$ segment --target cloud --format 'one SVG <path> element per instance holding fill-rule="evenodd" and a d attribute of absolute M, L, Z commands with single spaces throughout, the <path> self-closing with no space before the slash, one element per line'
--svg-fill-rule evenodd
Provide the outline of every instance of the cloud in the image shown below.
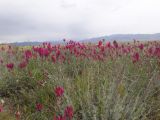
<path fill-rule="evenodd" d="M 30 31 L 34 29 L 34 26 L 31 20 L 28 20 L 30 19 L 22 14 L 16 13 L 11 13 L 11 11 L 8 15 L 8 13 L 3 14 L 5 13 L 0 13 L 0 35 L 15 34 L 21 34 L 23 32 Z"/>
<path fill-rule="evenodd" d="M 5 1 L 0 0 L 0 42 L 26 41 L 41 40 L 60 40 L 64 38 L 77 39 L 82 39 L 92 37 L 117 33 L 152 33 L 160 31 L 160 27 L 159 23 L 160 19 L 160 0 L 13 0 L 3 0 Z"/>
<path fill-rule="evenodd" d="M 76 5 L 75 0 L 73 1 L 69 1 L 69 2 L 65 0 L 62 0 L 61 3 L 61 5 L 60 6 L 64 8 L 72 8 L 77 6 L 77 3 Z"/>

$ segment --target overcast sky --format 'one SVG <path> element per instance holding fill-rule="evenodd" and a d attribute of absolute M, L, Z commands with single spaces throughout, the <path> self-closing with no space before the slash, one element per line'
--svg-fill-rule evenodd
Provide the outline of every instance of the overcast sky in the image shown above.
<path fill-rule="evenodd" d="M 12 42 L 25 41 L 60 40 L 64 38 L 73 39 L 81 39 L 101 36 L 120 33 L 124 34 L 131 33 L 156 33 L 160 32 L 160 0 L 0 0 L 0 42 Z"/>

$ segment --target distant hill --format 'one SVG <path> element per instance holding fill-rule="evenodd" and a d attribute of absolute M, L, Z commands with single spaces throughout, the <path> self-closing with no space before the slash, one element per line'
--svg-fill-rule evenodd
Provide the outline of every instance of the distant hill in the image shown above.
<path fill-rule="evenodd" d="M 143 41 L 147 41 L 160 40 L 160 33 L 155 33 L 157 34 L 114 34 L 112 35 L 99 37 L 87 39 L 86 40 L 82 40 L 82 42 L 96 42 L 100 40 L 104 39 L 108 41 L 115 41 L 113 40 L 120 41 L 133 41 L 135 39 L 136 40 Z"/>
<path fill-rule="evenodd" d="M 160 33 L 155 33 L 157 34 L 114 34 L 112 35 L 99 37 L 87 39 L 81 40 L 78 42 L 92 42 L 94 43 L 99 41 L 100 40 L 104 39 L 108 41 L 115 41 L 113 40 L 120 41 L 133 41 L 135 38 L 135 40 L 144 41 L 149 41 L 160 40 Z M 11 43 L 17 46 L 34 46 L 42 44 L 42 42 L 19 42 L 15 43 Z M 48 41 L 51 42 L 53 44 L 64 44 L 63 41 Z"/>
<path fill-rule="evenodd" d="M 15 42 L 17 43 L 12 43 L 13 45 L 20 46 L 36 46 L 42 44 L 44 42 Z M 53 44 L 58 44 L 62 43 L 62 41 L 47 41 Z"/>
<path fill-rule="evenodd" d="M 33 46 L 40 45 L 42 43 L 40 42 L 15 42 L 17 43 L 12 43 L 13 45 L 20 46 Z"/>

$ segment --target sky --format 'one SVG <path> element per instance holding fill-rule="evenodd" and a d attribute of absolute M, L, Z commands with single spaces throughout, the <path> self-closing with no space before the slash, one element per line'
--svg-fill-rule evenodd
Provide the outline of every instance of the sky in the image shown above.
<path fill-rule="evenodd" d="M 144 34 L 160 33 L 160 0 L 0 0 L 0 43 L 10 42 L 33 41 L 63 40 L 63 38 L 77 40 L 107 35 L 114 34 Z"/>

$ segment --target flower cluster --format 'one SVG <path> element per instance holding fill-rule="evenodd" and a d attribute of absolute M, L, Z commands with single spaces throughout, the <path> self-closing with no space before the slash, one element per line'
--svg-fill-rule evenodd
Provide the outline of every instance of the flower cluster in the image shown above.
<path fill-rule="evenodd" d="M 115 41 L 112 42 L 114 43 L 109 42 L 105 42 L 101 40 L 96 44 L 86 44 L 78 42 L 70 41 L 65 43 L 67 44 L 63 45 L 53 45 L 50 43 L 43 43 L 43 45 L 35 46 L 31 47 L 33 49 L 23 50 L 23 58 L 20 63 L 19 61 L 18 67 L 22 69 L 27 67 L 28 64 L 30 59 L 34 59 L 39 60 L 39 58 L 44 61 L 50 61 L 53 63 L 70 63 L 73 56 L 77 60 L 84 60 L 86 59 L 98 61 L 105 61 L 111 59 L 115 59 L 124 56 L 131 56 L 131 62 L 136 63 L 140 61 L 141 54 L 142 52 L 145 56 L 152 57 L 156 57 L 160 58 L 160 44 L 157 42 L 147 42 L 143 44 L 135 41 L 132 45 L 131 43 L 125 44 L 119 43 Z M 0 51 L 7 51 L 5 52 L 9 54 L 9 56 L 15 56 L 16 52 L 10 47 L 7 47 L 10 49 L 6 49 L 2 47 Z M 11 62 L 6 64 L 7 69 L 11 71 L 14 67 L 18 66 L 14 62 Z M 0 61 L 2 65 L 4 62 L 3 58 L 1 56 Z"/>
<path fill-rule="evenodd" d="M 160 59 L 160 42 L 150 42 L 142 43 L 135 41 L 132 43 L 119 43 L 116 41 L 111 42 L 109 41 L 105 42 L 105 40 L 101 40 L 97 43 L 84 43 L 72 41 L 72 40 L 68 41 L 64 39 L 65 44 L 61 45 L 54 45 L 50 43 L 44 43 L 41 45 L 34 46 L 26 49 L 18 50 L 14 49 L 14 47 L 10 46 L 5 47 L 1 47 L 0 52 L 0 64 L 0 68 L 4 68 L 4 71 L 8 74 L 3 78 L 7 78 L 7 75 L 13 77 L 16 73 L 19 75 L 24 75 L 25 81 L 20 82 L 21 77 L 17 79 L 15 84 L 18 85 L 14 89 L 18 91 L 20 89 L 19 84 L 25 84 L 29 81 L 36 80 L 32 83 L 35 85 L 28 85 L 29 90 L 25 87 L 26 91 L 33 90 L 38 88 L 42 89 L 46 87 L 50 81 L 49 82 L 50 75 L 47 69 L 48 65 L 56 68 L 59 65 L 65 65 L 72 64 L 76 66 L 76 63 L 84 61 L 96 63 L 106 63 L 109 61 L 113 61 L 118 59 L 127 60 L 130 64 L 134 66 L 138 66 L 142 65 L 141 63 L 149 58 L 153 59 L 156 58 Z M 31 109 L 37 113 L 40 114 L 47 111 L 52 111 L 51 118 L 53 114 L 53 120 L 70 120 L 74 118 L 74 109 L 78 109 L 65 101 L 67 97 L 67 93 L 64 88 L 68 90 L 66 86 L 55 86 L 57 83 L 56 81 L 53 87 L 53 91 L 49 92 L 47 97 L 51 97 L 51 100 L 55 100 L 50 109 L 50 105 L 46 105 L 47 103 L 50 104 L 50 98 L 46 101 L 36 96 L 36 102 L 33 102 L 33 107 Z M 16 109 L 17 112 L 14 111 L 17 120 L 19 120 L 23 112 Z M 6 109 L 5 105 L 0 102 L 0 112 L 4 112 L 4 108 Z M 86 72 L 80 69 L 76 71 L 79 76 L 79 70 L 82 74 Z M 41 66 L 40 70 L 38 67 L 34 69 L 37 66 Z M 65 69 L 69 70 L 68 69 L 68 65 Z M 66 77 L 69 74 L 67 73 Z M 62 83 L 58 83 L 59 84 L 64 84 Z"/>
<path fill-rule="evenodd" d="M 53 120 L 69 120 L 67 119 L 72 120 L 74 114 L 73 113 L 73 108 L 70 104 L 68 107 L 67 105 L 64 111 L 64 114 L 62 115 L 58 115 L 57 117 L 56 113 L 53 118 Z M 57 86 L 54 91 L 54 93 L 58 99 L 57 98 L 58 102 L 62 102 L 60 101 L 58 100 L 62 100 L 58 98 L 64 97 L 63 96 L 64 92 L 64 88 L 60 86 Z M 41 112 L 42 111 L 44 107 L 42 103 L 36 103 L 35 107 L 36 111 Z"/>

